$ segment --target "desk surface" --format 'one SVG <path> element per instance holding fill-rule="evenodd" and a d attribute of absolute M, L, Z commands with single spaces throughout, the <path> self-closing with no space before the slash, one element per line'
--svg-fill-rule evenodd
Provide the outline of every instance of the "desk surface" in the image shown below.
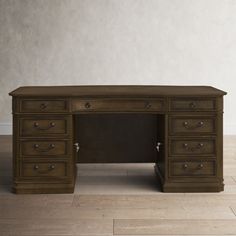
<path fill-rule="evenodd" d="M 226 92 L 223 91 L 210 86 L 157 86 L 139 85 L 141 86 L 133 85 L 112 86 L 108 85 L 98 85 L 96 86 L 48 86 L 26 87 L 20 87 L 8 94 L 12 96 L 44 96 L 51 97 L 58 96 L 64 97 L 68 97 L 99 96 L 141 96 L 145 97 L 152 96 L 217 96 L 226 95 Z"/>

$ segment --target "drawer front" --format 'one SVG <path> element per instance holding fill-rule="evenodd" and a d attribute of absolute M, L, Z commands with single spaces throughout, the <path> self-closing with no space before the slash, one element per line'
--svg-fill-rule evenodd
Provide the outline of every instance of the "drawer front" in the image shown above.
<path fill-rule="evenodd" d="M 53 163 L 45 162 L 31 162 L 24 162 L 22 165 L 22 176 L 25 177 L 56 177 L 65 178 L 67 175 L 67 163 L 65 162 L 57 162 Z"/>
<path fill-rule="evenodd" d="M 216 110 L 216 100 L 214 99 L 208 98 L 204 99 L 188 98 L 178 98 L 174 99 L 171 99 L 170 104 L 170 110 L 179 111 L 208 111 Z"/>
<path fill-rule="evenodd" d="M 67 152 L 71 149 L 69 148 L 68 147 L 68 141 L 52 140 L 45 141 L 39 140 L 23 140 L 25 141 L 21 141 L 20 148 L 21 152 L 21 156 L 31 157 L 40 156 L 40 157 L 45 156 L 50 156 L 57 157 L 64 156 L 69 154 L 71 154 Z"/>
<path fill-rule="evenodd" d="M 69 108 L 67 100 L 43 100 L 27 99 L 23 99 L 21 100 L 20 101 L 20 112 L 41 113 L 48 112 L 68 112 Z"/>
<path fill-rule="evenodd" d="M 164 99 L 111 99 L 95 99 L 97 100 L 90 99 L 84 100 L 78 99 L 74 99 L 72 105 L 72 110 L 75 111 L 106 111 L 125 111 L 129 112 L 136 111 L 161 111 L 165 109 Z"/>
<path fill-rule="evenodd" d="M 170 134 L 176 135 L 181 134 L 207 134 L 216 133 L 216 122 L 215 117 L 193 117 L 195 116 L 189 117 L 172 117 L 170 118 L 169 129 Z"/>
<path fill-rule="evenodd" d="M 64 118 L 66 117 L 61 118 L 55 117 L 40 118 L 34 117 L 36 118 L 21 118 L 20 121 L 20 135 L 23 136 L 40 136 L 61 135 L 68 135 L 70 130 L 70 122 L 69 118 Z"/>
<path fill-rule="evenodd" d="M 195 139 L 187 140 L 189 139 L 183 140 L 171 139 L 169 143 L 170 143 L 170 147 L 169 149 L 170 151 L 170 155 L 212 155 L 216 155 L 216 144 L 214 139 Z"/>
<path fill-rule="evenodd" d="M 194 176 L 215 176 L 216 174 L 216 166 L 215 161 L 175 161 L 170 163 L 170 176 L 177 177 L 182 177 L 187 176 L 185 177 Z"/>

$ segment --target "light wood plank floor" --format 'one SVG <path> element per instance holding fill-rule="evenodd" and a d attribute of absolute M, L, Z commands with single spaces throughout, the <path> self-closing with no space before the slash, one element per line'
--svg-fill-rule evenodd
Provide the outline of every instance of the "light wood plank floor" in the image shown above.
<path fill-rule="evenodd" d="M 153 164 L 122 164 L 118 165 L 108 164 L 78 165 L 78 173 L 75 194 L 35 195 L 16 195 L 11 193 L 12 158 L 11 149 L 11 136 L 0 136 L 0 236 L 50 236 L 62 236 L 97 235 L 104 236 L 119 235 L 123 236 L 128 235 L 236 235 L 236 136 L 224 136 L 224 169 L 225 191 L 221 193 L 161 193 L 153 169 Z"/>

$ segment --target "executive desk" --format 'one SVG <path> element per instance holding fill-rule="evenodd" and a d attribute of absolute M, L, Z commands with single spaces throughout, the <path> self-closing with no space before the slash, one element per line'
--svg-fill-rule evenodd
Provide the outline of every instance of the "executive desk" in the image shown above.
<path fill-rule="evenodd" d="M 223 180 L 223 96 L 225 92 L 209 86 L 55 86 L 51 87 L 21 87 L 9 93 L 13 98 L 13 169 L 14 177 L 13 191 L 17 193 L 73 193 L 76 176 L 76 162 L 85 163 L 125 163 L 144 162 L 155 163 L 155 170 L 160 181 L 164 192 L 214 192 L 223 191 L 224 187 Z"/>

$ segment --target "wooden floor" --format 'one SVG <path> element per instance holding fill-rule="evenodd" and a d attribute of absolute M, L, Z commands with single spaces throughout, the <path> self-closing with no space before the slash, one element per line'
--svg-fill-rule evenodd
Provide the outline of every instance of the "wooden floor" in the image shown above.
<path fill-rule="evenodd" d="M 221 193 L 183 193 L 179 194 L 173 193 L 161 193 L 153 170 L 153 165 L 147 164 L 136 165 L 132 164 L 120 165 L 78 165 L 78 176 L 75 194 L 47 195 L 16 195 L 11 193 L 11 163 L 12 159 L 11 148 L 11 136 L 0 136 L 0 236 L 41 236 L 50 235 L 59 236 L 98 235 L 102 236 L 123 235 L 236 235 L 236 136 L 224 136 L 224 161 L 225 191 Z"/>

